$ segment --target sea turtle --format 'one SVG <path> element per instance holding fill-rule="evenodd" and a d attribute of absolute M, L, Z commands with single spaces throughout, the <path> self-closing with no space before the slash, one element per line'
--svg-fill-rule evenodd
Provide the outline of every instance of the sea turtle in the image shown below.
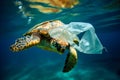
<path fill-rule="evenodd" d="M 68 72 L 74 67 L 78 60 L 77 53 L 76 49 L 77 50 L 80 52 L 88 54 L 101 54 L 102 52 L 103 47 L 95 32 L 95 30 L 93 26 L 91 24 L 82 22 L 72 22 L 68 24 L 65 24 L 59 20 L 52 20 L 50 21 L 46 21 L 42 23 L 36 25 L 23 35 L 25 36 L 21 38 L 18 38 L 14 44 L 10 46 L 10 49 L 14 52 L 22 51 L 23 50 L 33 46 L 37 46 L 42 49 L 55 52 L 61 54 L 68 52 L 68 53 L 63 70 L 63 72 Z M 81 33 L 83 33 L 84 31 L 84 33 L 81 38 L 81 39 L 77 36 Z"/>
<path fill-rule="evenodd" d="M 64 39 L 64 40 L 60 38 L 56 37 L 58 38 L 53 38 L 49 32 L 56 28 L 64 25 L 65 24 L 58 20 L 53 20 L 51 21 L 47 21 L 36 25 L 26 33 L 25 32 L 24 37 L 20 38 L 18 38 L 14 44 L 10 46 L 10 49 L 14 52 L 16 52 L 21 51 L 30 47 L 35 46 L 37 45 L 39 48 L 50 51 L 56 52 L 60 54 L 63 54 L 67 49 L 68 53 L 66 60 L 65 65 L 63 69 L 63 72 L 67 72 L 71 70 L 73 68 L 77 61 L 77 53 L 75 49 Z M 77 45 L 78 42 L 77 39 L 74 39 L 74 41 Z M 57 32 L 58 34 L 60 33 L 58 32 Z M 63 38 L 65 38 L 64 36 Z"/>

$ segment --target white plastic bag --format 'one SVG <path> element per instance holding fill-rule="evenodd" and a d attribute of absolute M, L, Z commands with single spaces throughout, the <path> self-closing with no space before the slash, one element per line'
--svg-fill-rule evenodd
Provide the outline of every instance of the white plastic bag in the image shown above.
<path fill-rule="evenodd" d="M 53 36 L 51 37 L 59 39 L 69 42 L 71 46 L 72 46 L 79 51 L 87 54 L 101 54 L 103 49 L 103 47 L 96 34 L 94 28 L 91 24 L 87 23 L 79 22 L 72 22 L 69 24 L 64 24 L 64 25 L 57 28 L 53 29 L 49 31 L 50 36 Z M 82 33 L 83 31 L 84 33 L 81 39 L 77 36 Z M 74 39 L 76 39 L 79 43 L 78 45 L 74 43 Z"/>

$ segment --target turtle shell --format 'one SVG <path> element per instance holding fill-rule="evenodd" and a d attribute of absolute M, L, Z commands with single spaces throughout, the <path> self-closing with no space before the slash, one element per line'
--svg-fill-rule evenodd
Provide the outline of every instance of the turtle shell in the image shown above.
<path fill-rule="evenodd" d="M 53 29 L 64 25 L 65 24 L 58 20 L 49 20 L 51 21 L 46 21 L 36 25 L 27 31 L 24 35 L 25 36 L 26 35 L 30 35 L 35 32 L 37 32 L 41 34 L 48 33 L 49 33 L 49 31 Z"/>
<path fill-rule="evenodd" d="M 42 35 L 42 37 L 43 35 L 42 40 L 38 46 L 38 47 L 42 49 L 51 51 L 56 52 L 58 51 L 56 50 L 54 49 L 56 48 L 52 48 L 49 41 L 46 40 L 50 37 L 55 39 L 60 40 L 66 43 L 68 43 L 72 46 L 73 45 L 75 45 L 74 40 L 75 38 L 78 42 L 79 41 L 78 37 L 72 33 L 69 29 L 68 31 L 69 27 L 70 26 L 65 25 L 65 24 L 58 20 L 53 20 L 55 21 L 47 21 L 36 25 L 32 28 L 30 30 L 29 29 L 27 33 L 25 33 L 25 37 L 26 35 L 30 35 L 34 33 L 38 33 Z M 49 37 L 46 35 L 47 33 L 49 36 Z"/>

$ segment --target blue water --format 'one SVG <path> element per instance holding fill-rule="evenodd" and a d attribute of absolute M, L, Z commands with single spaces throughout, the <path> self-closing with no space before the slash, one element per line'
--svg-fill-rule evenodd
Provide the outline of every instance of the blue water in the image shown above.
<path fill-rule="evenodd" d="M 120 16 L 120 0 L 80 0 L 82 4 L 75 6 L 75 7 L 71 9 L 67 9 L 63 10 L 63 12 L 55 14 L 46 14 L 40 13 L 35 15 L 37 16 L 29 23 L 28 22 L 28 17 L 22 17 L 22 14 L 18 14 L 18 8 L 13 4 L 15 0 L 5 0 L 0 2 L 0 32 L 0 65 L 1 69 L 0 74 L 1 75 L 0 80 L 120 80 L 120 47 Z M 35 47 L 16 53 L 14 53 L 9 50 L 9 46 L 13 43 L 16 38 L 20 37 L 29 29 L 34 25 L 41 22 L 48 20 L 52 20 L 50 19 L 57 19 L 61 20 L 65 23 L 76 22 L 88 22 L 92 24 L 95 28 L 98 36 L 103 45 L 107 48 L 107 51 L 103 51 L 103 54 L 99 55 L 90 55 L 79 53 L 78 54 L 78 62 L 74 69 L 67 73 L 62 73 L 62 67 L 63 69 L 65 59 L 67 54 L 59 55 L 55 53 L 39 49 L 39 48 Z"/>

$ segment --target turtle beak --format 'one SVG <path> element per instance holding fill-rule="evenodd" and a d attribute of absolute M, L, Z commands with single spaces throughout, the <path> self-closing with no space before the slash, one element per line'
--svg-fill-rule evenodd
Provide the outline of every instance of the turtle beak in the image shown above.
<path fill-rule="evenodd" d="M 76 50 L 72 47 L 70 47 L 69 50 L 69 52 L 67 56 L 63 70 L 63 72 L 68 72 L 76 65 L 77 61 L 77 54 Z"/>

